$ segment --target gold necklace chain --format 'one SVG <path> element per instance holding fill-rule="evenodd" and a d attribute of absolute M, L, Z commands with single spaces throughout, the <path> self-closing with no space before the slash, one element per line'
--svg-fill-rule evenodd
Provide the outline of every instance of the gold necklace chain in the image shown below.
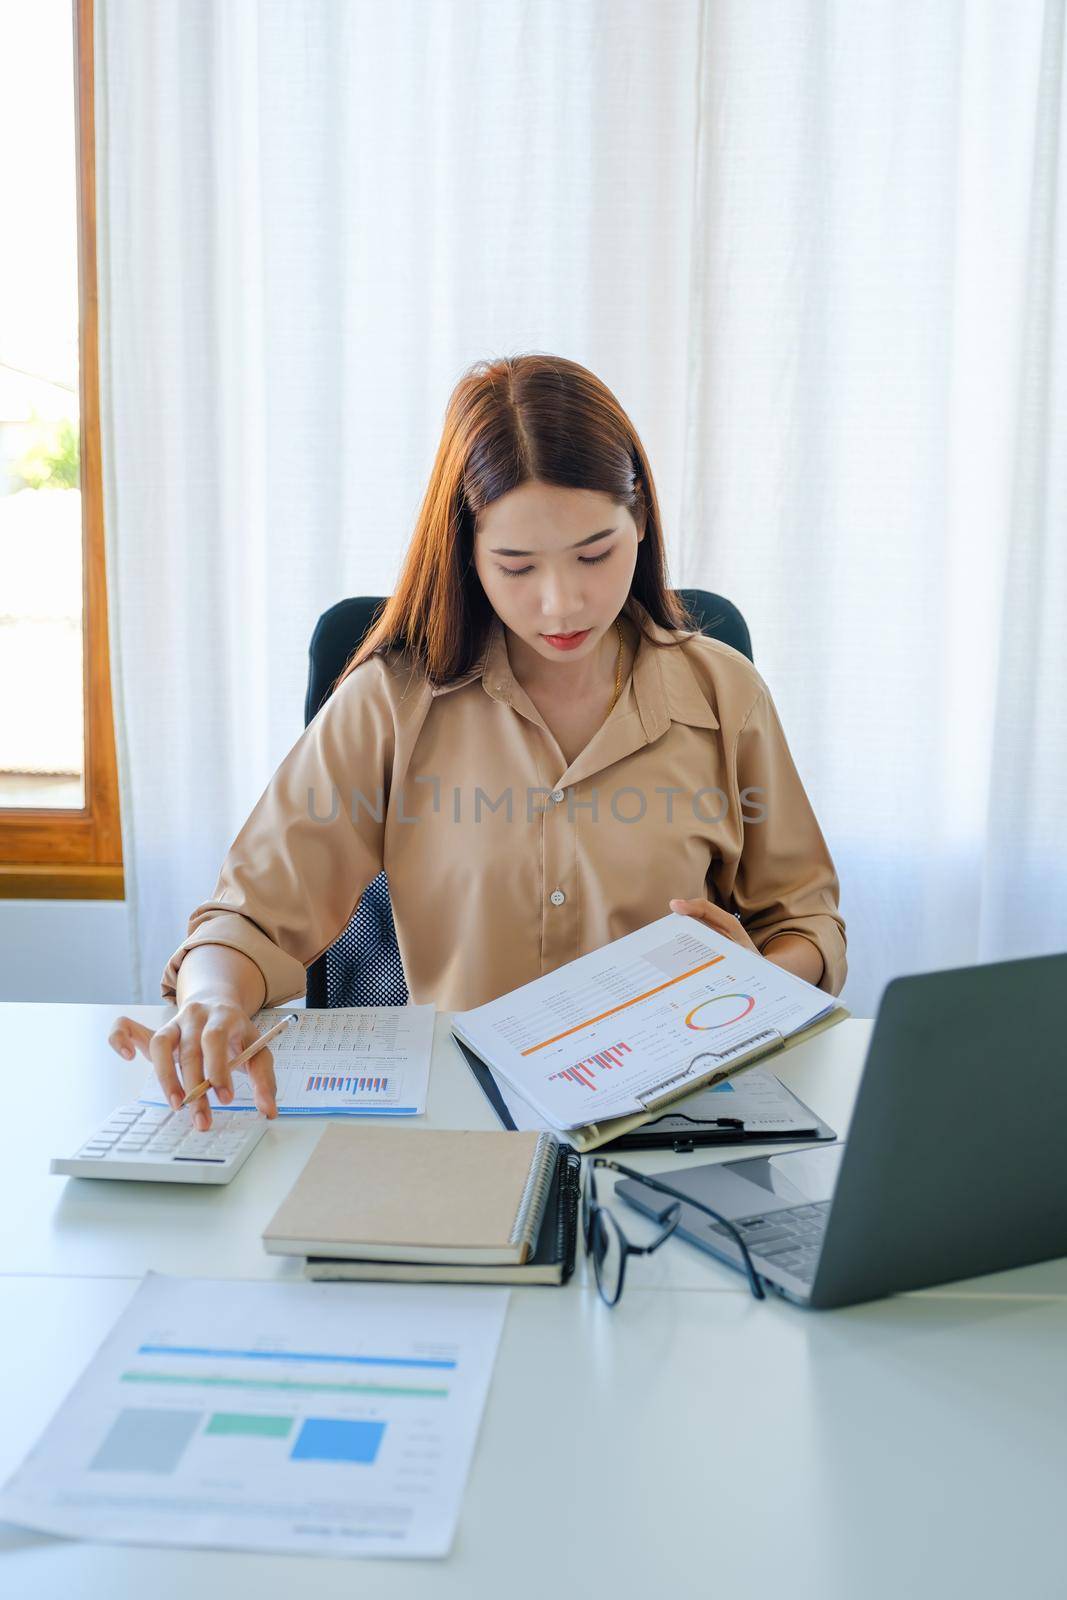
<path fill-rule="evenodd" d="M 609 716 L 620 696 L 624 640 L 622 631 L 619 623 L 616 618 L 615 627 L 619 640 L 616 664 L 616 670 L 614 694 L 608 712 Z"/>

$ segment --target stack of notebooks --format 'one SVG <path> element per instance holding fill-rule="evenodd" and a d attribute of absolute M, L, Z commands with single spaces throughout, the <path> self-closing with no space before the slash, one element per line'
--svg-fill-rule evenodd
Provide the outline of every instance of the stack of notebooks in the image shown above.
<path fill-rule="evenodd" d="M 566 1282 L 574 1268 L 579 1196 L 579 1155 L 550 1132 L 445 1131 L 335 1125 L 327 1126 L 296 1183 L 262 1234 L 266 1251 L 303 1259 L 305 1277 L 318 1280 L 391 1280 L 517 1284 Z"/>

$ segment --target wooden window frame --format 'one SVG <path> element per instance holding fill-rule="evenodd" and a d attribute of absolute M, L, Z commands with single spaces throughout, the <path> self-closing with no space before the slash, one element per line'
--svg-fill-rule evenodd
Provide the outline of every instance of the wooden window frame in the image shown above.
<path fill-rule="evenodd" d="M 73 22 L 79 288 L 80 486 L 82 496 L 84 757 L 85 805 L 81 811 L 40 808 L 0 808 L 0 898 L 124 899 L 119 800 L 109 663 L 100 436 L 95 154 L 93 0 L 72 0 Z"/>

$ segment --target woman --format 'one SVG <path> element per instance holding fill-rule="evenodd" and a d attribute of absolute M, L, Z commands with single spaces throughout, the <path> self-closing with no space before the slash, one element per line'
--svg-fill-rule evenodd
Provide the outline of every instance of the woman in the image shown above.
<path fill-rule="evenodd" d="M 345 928 L 368 883 L 385 867 L 410 999 L 454 1011 L 476 1006 L 673 911 L 688 914 L 836 996 L 846 978 L 845 939 L 835 868 L 793 763 L 766 684 L 744 655 L 695 631 L 667 582 L 661 517 L 646 454 L 619 402 L 591 372 L 566 359 L 529 355 L 476 364 L 453 390 L 430 482 L 395 592 L 323 706 L 277 770 L 225 858 L 213 898 L 197 908 L 162 977 L 162 998 L 176 1002 L 177 1015 L 155 1033 L 122 1016 L 109 1037 L 120 1055 L 147 1054 L 172 1105 L 207 1075 L 224 1104 L 233 1100 L 228 1061 L 256 1036 L 254 1012 L 304 993 L 306 968 Z M 266 1047 L 247 1066 L 259 1108 L 276 1115 L 273 1061 Z M 196 1121 L 207 1128 L 211 1113 L 202 1097 Z"/>

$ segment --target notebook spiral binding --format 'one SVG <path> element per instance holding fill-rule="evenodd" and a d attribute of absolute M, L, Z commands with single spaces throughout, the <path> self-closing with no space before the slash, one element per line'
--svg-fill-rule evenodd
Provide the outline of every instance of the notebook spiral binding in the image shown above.
<path fill-rule="evenodd" d="M 556 1170 L 556 1151 L 558 1142 L 553 1134 L 546 1130 L 538 1136 L 532 1163 L 520 1200 L 509 1241 L 516 1244 L 526 1238 L 531 1248 L 537 1240 L 529 1237 L 531 1217 L 542 1217 L 550 1187 Z"/>
<path fill-rule="evenodd" d="M 580 1180 L 581 1158 L 578 1152 L 570 1146 L 563 1145 L 559 1154 L 560 1194 L 557 1222 L 558 1254 L 562 1262 L 562 1274 L 561 1283 L 566 1284 L 574 1272 L 577 1238 L 577 1216 L 580 1197 Z"/>

